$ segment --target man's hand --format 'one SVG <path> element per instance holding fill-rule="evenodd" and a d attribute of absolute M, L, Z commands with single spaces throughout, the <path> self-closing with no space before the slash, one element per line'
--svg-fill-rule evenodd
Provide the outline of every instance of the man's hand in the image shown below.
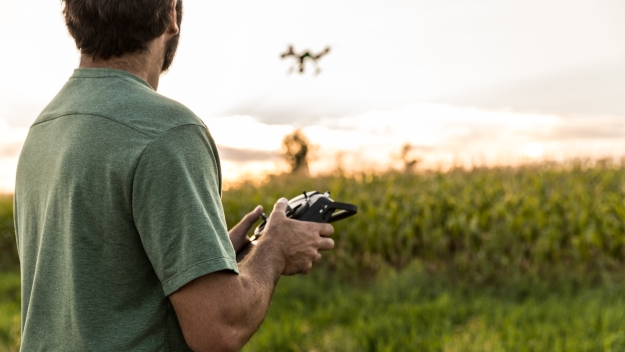
<path fill-rule="evenodd" d="M 285 198 L 281 198 L 275 205 L 264 231 L 264 235 L 260 238 L 257 246 L 259 251 L 266 245 L 270 248 L 263 254 L 275 256 L 283 269 L 281 275 L 292 275 L 300 273 L 307 273 L 311 268 L 313 263 L 319 260 L 321 257 L 320 251 L 329 250 L 334 247 L 334 241 L 327 237 L 333 234 L 334 230 L 330 224 L 299 221 L 287 218 L 285 214 L 287 208 L 288 202 Z"/>
<path fill-rule="evenodd" d="M 263 208 L 259 205 L 251 212 L 244 216 L 242 220 L 229 231 L 229 237 L 234 247 L 235 253 L 238 253 L 249 241 L 247 234 L 255 222 L 259 219 L 262 214 Z"/>
<path fill-rule="evenodd" d="M 237 351 L 246 343 L 262 322 L 267 312 L 274 288 L 280 276 L 308 272 L 314 262 L 321 258 L 319 251 L 333 249 L 334 241 L 326 236 L 333 234 L 333 226 L 326 224 L 299 221 L 287 218 L 285 212 L 288 202 L 284 197 L 277 202 L 265 228 L 264 234 L 239 268 L 239 275 L 226 271 L 214 272 L 200 277 L 187 284 L 169 296 L 177 316 L 187 344 L 195 351 L 214 351 L 218 350 Z M 257 207 L 229 232 L 234 244 L 247 241 L 246 233 L 262 212 L 262 208 Z"/>

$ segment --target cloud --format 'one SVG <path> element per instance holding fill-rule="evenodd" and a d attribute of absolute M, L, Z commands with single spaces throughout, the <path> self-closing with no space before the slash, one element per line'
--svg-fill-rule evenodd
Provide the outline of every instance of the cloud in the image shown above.
<path fill-rule="evenodd" d="M 480 163 L 514 162 L 526 157 L 537 158 L 547 155 L 551 157 L 566 157 L 615 155 L 625 150 L 625 117 L 569 117 L 547 114 L 523 113 L 498 109 L 491 110 L 440 104 L 418 103 L 401 109 L 372 112 L 354 117 L 324 120 L 322 126 L 313 126 L 303 129 L 313 143 L 320 143 L 322 149 L 320 155 L 334 155 L 330 151 L 342 150 L 356 157 L 354 167 L 375 161 L 389 162 L 389 156 L 397 153 L 405 142 L 414 146 L 413 151 L 432 165 L 442 162 L 452 162 L 459 159 L 471 163 L 476 160 Z"/>
<path fill-rule="evenodd" d="M 510 83 L 500 86 L 482 88 L 443 98 L 437 99 L 437 102 L 446 103 L 490 109 L 500 109 L 505 108 L 520 112 L 533 112 L 575 116 L 625 116 L 625 57 L 618 61 L 593 65 L 523 81 Z"/>
<path fill-rule="evenodd" d="M 3 120 L 9 127 L 18 128 L 28 127 L 33 123 L 45 106 L 45 104 L 40 103 L 11 91 L 0 89 L 0 95 L 3 99 L 0 99 L 0 120 Z"/>
<path fill-rule="evenodd" d="M 246 149 L 242 149 L 218 145 L 218 149 L 220 158 L 228 161 L 239 162 L 264 161 L 276 161 L 281 157 L 275 152 L 266 151 L 260 150 Z"/>
<path fill-rule="evenodd" d="M 21 151 L 23 144 L 22 142 L 12 142 L 14 143 L 4 144 L 0 144 L 0 159 L 7 158 L 13 158 L 17 156 L 18 156 Z"/>
<path fill-rule="evenodd" d="M 563 118 L 561 124 L 551 129 L 544 131 L 537 131 L 533 134 L 537 140 L 546 141 L 569 141 L 574 140 L 582 142 L 592 140 L 612 141 L 616 140 L 619 141 L 625 139 L 625 117 L 602 118 L 598 117 L 596 118 Z"/>
<path fill-rule="evenodd" d="M 293 125 L 302 127 L 316 124 L 323 119 L 333 119 L 360 115 L 372 111 L 388 110 L 408 104 L 412 101 L 403 98 L 375 97 L 355 97 L 344 94 L 336 96 L 321 94 L 313 89 L 296 85 L 290 89 L 301 88 L 300 92 L 296 93 L 284 87 L 277 88 L 270 94 L 259 96 L 231 106 L 219 112 L 217 116 L 252 116 L 261 123 L 273 125 Z"/>

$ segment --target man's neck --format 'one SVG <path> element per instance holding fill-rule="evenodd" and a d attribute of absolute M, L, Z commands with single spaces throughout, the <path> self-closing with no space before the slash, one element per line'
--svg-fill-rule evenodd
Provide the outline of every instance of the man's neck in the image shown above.
<path fill-rule="evenodd" d="M 145 81 L 155 90 L 157 90 L 161 71 L 162 63 L 155 59 L 154 55 L 150 55 L 150 51 L 149 52 L 141 53 L 126 54 L 119 57 L 112 57 L 106 60 L 96 58 L 95 61 L 92 56 L 83 54 L 81 56 L 79 68 L 108 68 L 122 70 L 132 73 Z"/>

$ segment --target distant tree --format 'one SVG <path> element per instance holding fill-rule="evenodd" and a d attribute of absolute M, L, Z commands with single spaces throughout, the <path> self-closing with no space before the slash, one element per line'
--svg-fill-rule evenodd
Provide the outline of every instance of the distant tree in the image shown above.
<path fill-rule="evenodd" d="M 308 163 L 312 147 L 308 139 L 299 128 L 294 131 L 294 132 L 285 136 L 282 142 L 282 155 L 291 168 L 291 173 L 308 173 Z"/>
<path fill-rule="evenodd" d="M 421 160 L 422 159 L 418 158 L 413 157 L 413 153 L 414 147 L 409 143 L 405 143 L 401 148 L 399 155 L 397 157 L 403 164 L 404 172 L 409 173 L 413 173 L 416 168 Z"/>
<path fill-rule="evenodd" d="M 341 176 L 345 175 L 344 163 L 345 153 L 344 151 L 339 151 L 335 153 L 336 172 Z"/>

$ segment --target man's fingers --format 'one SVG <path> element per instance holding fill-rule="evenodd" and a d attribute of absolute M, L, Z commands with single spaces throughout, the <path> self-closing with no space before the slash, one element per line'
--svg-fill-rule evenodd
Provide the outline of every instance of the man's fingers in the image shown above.
<path fill-rule="evenodd" d="M 322 238 L 319 242 L 319 246 L 318 250 L 323 250 L 321 251 L 329 250 L 333 249 L 335 244 L 333 239 L 329 238 Z"/>
<path fill-rule="evenodd" d="M 325 237 L 330 236 L 334 233 L 334 229 L 332 225 L 325 223 L 320 223 L 319 226 L 319 233 L 320 235 Z"/>
<path fill-rule="evenodd" d="M 263 209 L 261 205 L 258 205 L 253 211 L 245 215 L 241 222 L 243 222 L 250 226 L 255 222 L 258 220 L 262 213 Z"/>
<path fill-rule="evenodd" d="M 274 216 L 274 213 L 279 213 L 277 214 L 285 215 L 287 208 L 288 204 L 288 200 L 285 198 L 280 198 L 276 203 L 274 206 L 272 214 L 269 216 Z"/>
<path fill-rule="evenodd" d="M 245 215 L 238 224 L 234 226 L 231 230 L 236 232 L 241 234 L 239 235 L 244 235 L 252 226 L 258 219 L 262 213 L 262 206 L 259 205 L 251 212 Z"/>

